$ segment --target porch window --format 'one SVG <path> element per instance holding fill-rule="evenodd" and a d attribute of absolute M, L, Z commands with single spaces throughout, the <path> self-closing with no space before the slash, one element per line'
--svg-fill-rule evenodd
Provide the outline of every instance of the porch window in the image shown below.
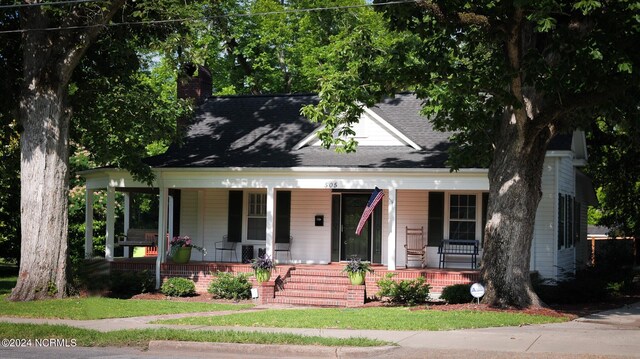
<path fill-rule="evenodd" d="M 266 194 L 262 193 L 250 193 L 249 196 L 248 217 L 247 234 L 247 240 L 255 240 L 266 241 Z"/>
<path fill-rule="evenodd" d="M 476 195 L 469 195 L 454 194 L 450 195 L 449 208 L 449 238 L 451 239 L 476 240 Z"/>

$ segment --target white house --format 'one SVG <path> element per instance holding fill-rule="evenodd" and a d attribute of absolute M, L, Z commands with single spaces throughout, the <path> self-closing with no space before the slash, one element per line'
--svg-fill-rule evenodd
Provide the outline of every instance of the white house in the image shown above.
<path fill-rule="evenodd" d="M 208 249 L 208 256 L 193 251 L 191 261 L 216 260 L 215 243 L 226 239 L 237 244 L 237 258 L 241 257 L 242 246 L 252 245 L 256 254 L 260 247 L 273 256 L 276 243 L 291 241 L 290 263 L 321 264 L 343 261 L 354 255 L 394 270 L 407 266 L 420 266 L 420 262 L 405 263 L 405 229 L 423 227 L 427 246 L 426 267 L 438 267 L 438 246 L 443 239 L 476 239 L 482 245 L 488 195 L 487 168 L 466 168 L 453 173 L 445 165 L 449 134 L 435 131 L 427 119 L 419 115 L 421 101 L 411 94 L 402 94 L 365 110 L 356 129 L 357 153 L 344 154 L 323 148 L 314 134 L 321 125 L 312 123 L 300 115 L 301 106 L 318 102 L 314 95 L 285 95 L 210 97 L 200 106 L 181 146 L 171 146 L 165 154 L 147 159 L 155 175 L 153 186 L 159 190 L 160 206 L 158 232 L 172 235 L 189 235 L 197 244 Z M 588 258 L 586 238 L 586 209 L 591 196 L 589 180 L 578 170 L 587 160 L 584 132 L 577 131 L 570 135 L 558 136 L 550 145 L 546 157 L 542 182 L 543 196 L 537 211 L 530 269 L 552 280 L 573 271 Z M 107 189 L 107 259 L 113 259 L 114 237 L 114 194 L 116 190 L 125 193 L 148 186 L 133 180 L 129 172 L 116 168 L 101 168 L 83 172 L 89 194 L 98 189 Z M 370 194 L 376 186 L 386 194 L 360 235 L 355 235 L 355 228 Z M 156 268 L 166 260 L 164 241 L 160 241 Z M 87 223 L 92 221 L 92 196 L 87 195 Z M 87 253 L 92 253 L 92 229 L 87 225 Z M 457 262 L 456 266 L 469 268 L 469 264 Z M 278 256 L 279 261 L 289 261 L 288 257 Z"/>

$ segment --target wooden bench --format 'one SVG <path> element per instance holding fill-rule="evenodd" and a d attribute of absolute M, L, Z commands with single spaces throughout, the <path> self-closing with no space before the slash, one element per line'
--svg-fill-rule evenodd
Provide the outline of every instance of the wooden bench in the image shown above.
<path fill-rule="evenodd" d="M 145 229 L 129 228 L 126 235 L 122 235 L 118 236 L 117 245 L 125 247 L 157 247 L 157 230 L 149 229 Z M 130 255 L 132 254 L 130 251 Z"/>
<path fill-rule="evenodd" d="M 439 268 L 444 268 L 447 262 L 465 263 L 469 260 L 456 260 L 448 259 L 447 256 L 470 256 L 470 260 L 471 268 L 473 269 L 477 268 L 477 257 L 479 253 L 479 241 L 475 240 L 462 240 L 444 239 L 438 248 L 439 260 Z"/>

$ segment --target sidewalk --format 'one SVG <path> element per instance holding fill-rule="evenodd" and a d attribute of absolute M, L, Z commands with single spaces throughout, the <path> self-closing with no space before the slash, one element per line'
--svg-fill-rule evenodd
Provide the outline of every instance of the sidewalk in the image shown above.
<path fill-rule="evenodd" d="M 198 313 L 81 321 L 71 320 L 15 318 L 0 318 L 1 322 L 52 324 L 62 324 L 77 327 L 102 331 L 166 327 L 187 330 L 229 330 L 288 333 L 329 337 L 363 337 L 395 342 L 400 347 L 368 348 L 334 348 L 279 346 L 259 346 L 248 344 L 187 343 L 164 341 L 150 343 L 150 352 L 163 352 L 191 350 L 197 352 L 260 352 L 265 353 L 278 352 L 280 357 L 293 356 L 320 357 L 362 357 L 366 356 L 395 357 L 394 352 L 428 353 L 432 351 L 440 353 L 451 351 L 462 353 L 483 352 L 501 354 L 496 356 L 510 357 L 522 354 L 540 354 L 547 353 L 554 357 L 558 355 L 570 357 L 585 355 L 610 357 L 617 356 L 640 358 L 640 302 L 629 306 L 596 314 L 565 323 L 510 327 L 460 330 L 435 332 L 423 331 L 394 331 L 372 330 L 270 328 L 157 325 L 148 323 L 156 320 L 199 315 L 225 315 L 227 312 Z"/>

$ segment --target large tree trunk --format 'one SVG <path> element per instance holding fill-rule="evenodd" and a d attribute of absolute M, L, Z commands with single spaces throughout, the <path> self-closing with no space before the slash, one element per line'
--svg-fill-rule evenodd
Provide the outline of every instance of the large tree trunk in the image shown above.
<path fill-rule="evenodd" d="M 38 87 L 24 89 L 21 101 L 21 115 L 25 130 L 21 136 L 21 258 L 18 282 L 9 299 L 17 301 L 33 300 L 48 297 L 63 297 L 66 292 L 67 237 L 68 221 L 68 145 L 69 117 L 64 108 L 64 90 Z"/>
<path fill-rule="evenodd" d="M 68 168 L 68 146 L 70 111 L 66 105 L 67 88 L 73 72 L 83 55 L 101 30 L 101 26 L 81 27 L 88 23 L 92 25 L 106 24 L 122 6 L 125 0 L 114 0 L 109 2 L 99 11 L 82 6 L 75 7 L 60 18 L 62 26 L 71 28 L 54 32 L 40 30 L 51 26 L 51 19 L 61 14 L 37 6 L 28 7 L 20 11 L 20 20 L 24 31 L 22 39 L 23 69 L 23 83 L 20 100 L 20 117 L 24 130 L 21 137 L 21 257 L 18 281 L 10 296 L 10 300 L 23 301 L 51 297 L 64 297 L 67 291 Z M 74 29 L 79 26 L 83 29 Z"/>
<path fill-rule="evenodd" d="M 491 306 L 523 308 L 542 304 L 532 288 L 530 278 L 530 258 L 536 212 L 541 196 L 541 178 L 547 145 L 552 136 L 548 128 L 534 128 L 530 125 L 531 121 L 524 110 L 515 110 L 506 115 L 501 131 L 501 140 L 497 143 L 492 163 L 489 169 L 489 179 L 490 191 L 488 207 L 488 218 L 485 230 L 485 240 L 481 276 L 487 288 L 484 300 Z"/>

